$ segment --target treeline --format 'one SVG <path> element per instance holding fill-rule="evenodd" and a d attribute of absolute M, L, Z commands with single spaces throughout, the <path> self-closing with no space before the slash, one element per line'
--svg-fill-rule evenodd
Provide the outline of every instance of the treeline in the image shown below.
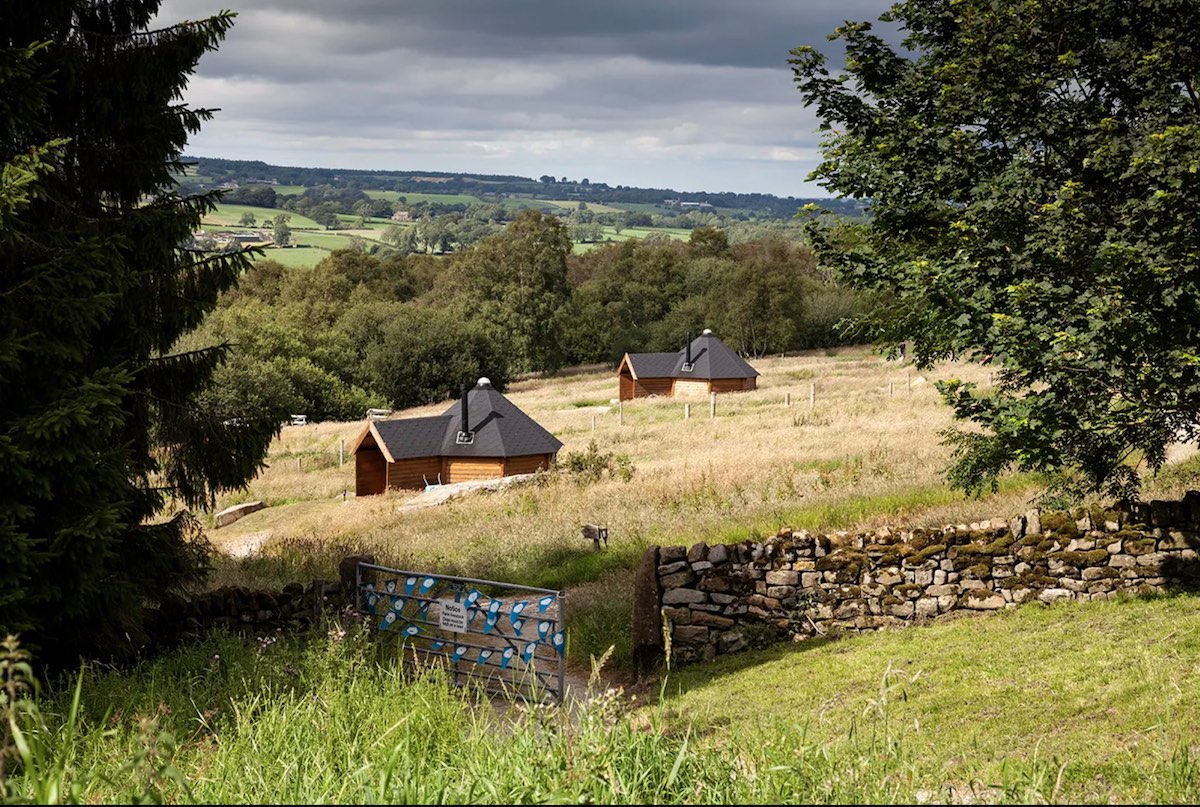
<path fill-rule="evenodd" d="M 258 184 L 270 181 L 285 185 L 330 185 L 340 188 L 366 190 L 376 189 L 412 193 L 467 194 L 497 197 L 511 194 L 533 198 L 581 200 L 596 203 L 660 205 L 667 199 L 691 202 L 707 202 L 715 207 L 767 218 L 789 218 L 807 202 L 815 202 L 840 215 L 855 216 L 863 214 L 854 200 L 782 198 L 771 194 L 694 191 L 681 191 L 663 188 L 641 188 L 593 181 L 587 178 L 571 179 L 545 176 L 540 179 L 507 175 L 461 174 L 457 173 L 362 170 L 274 166 L 260 161 L 243 161 L 204 157 L 187 158 L 195 162 L 198 173 L 207 180 L 206 187 L 215 187 L 227 182 Z M 184 187 L 196 184 L 193 179 L 181 177 Z"/>
<path fill-rule="evenodd" d="M 807 247 L 782 238 L 732 245 L 720 229 L 697 228 L 688 243 L 659 236 L 600 246 L 585 255 L 572 255 L 566 224 L 536 211 L 525 211 L 501 232 L 444 259 L 425 255 L 372 255 L 353 250 L 335 251 L 310 271 L 261 259 L 181 348 L 227 341 L 231 349 L 208 401 L 222 411 L 304 412 L 314 419 L 357 419 L 371 406 L 408 407 L 446 399 L 463 381 L 486 374 L 501 389 L 516 373 L 554 370 L 575 363 L 616 363 L 626 351 L 673 351 L 682 347 L 686 333 L 708 327 L 733 348 L 750 357 L 843 343 L 838 321 L 864 310 L 868 301 L 825 278 Z"/>

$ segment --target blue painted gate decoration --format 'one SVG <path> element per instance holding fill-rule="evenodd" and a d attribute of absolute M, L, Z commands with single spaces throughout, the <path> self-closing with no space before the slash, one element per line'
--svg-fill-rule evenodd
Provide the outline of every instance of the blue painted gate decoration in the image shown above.
<path fill-rule="evenodd" d="M 432 661 L 447 664 L 457 685 L 475 684 L 494 694 L 511 693 L 535 702 L 548 697 L 560 702 L 563 694 L 566 645 L 564 592 L 493 581 L 393 569 L 359 562 L 356 574 L 356 609 L 370 616 L 380 632 L 397 636 L 406 650 Z"/>

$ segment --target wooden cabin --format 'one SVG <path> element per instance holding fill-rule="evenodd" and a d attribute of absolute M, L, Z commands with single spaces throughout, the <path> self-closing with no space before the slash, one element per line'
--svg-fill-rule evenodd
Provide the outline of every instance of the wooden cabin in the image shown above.
<path fill-rule="evenodd" d="M 618 368 L 620 400 L 657 396 L 700 399 L 707 398 L 709 394 L 753 390 L 757 387 L 758 372 L 736 353 L 721 342 L 708 328 L 694 341 L 689 337 L 684 349 L 674 353 L 649 353 L 625 354 Z"/>
<path fill-rule="evenodd" d="M 381 494 L 389 489 L 421 489 L 428 484 L 451 483 L 529 473 L 550 467 L 562 443 L 492 387 L 487 377 L 482 379 L 441 415 L 430 417 L 369 421 L 353 445 L 356 473 L 356 496 Z"/>

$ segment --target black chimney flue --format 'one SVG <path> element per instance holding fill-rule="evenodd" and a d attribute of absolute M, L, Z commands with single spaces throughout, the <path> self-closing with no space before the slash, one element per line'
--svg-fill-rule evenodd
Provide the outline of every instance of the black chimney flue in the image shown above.
<path fill-rule="evenodd" d="M 687 336 L 686 347 L 685 364 L 690 366 L 692 363 L 692 359 L 691 346 L 693 337 L 692 336 L 692 332 L 688 331 Z"/>
<path fill-rule="evenodd" d="M 470 433 L 468 401 L 469 385 L 463 384 L 461 390 L 461 408 L 462 420 L 460 432 L 466 433 Z"/>

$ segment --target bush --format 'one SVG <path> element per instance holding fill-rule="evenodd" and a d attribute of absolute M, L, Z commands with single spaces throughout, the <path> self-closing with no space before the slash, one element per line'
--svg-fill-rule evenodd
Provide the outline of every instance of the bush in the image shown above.
<path fill-rule="evenodd" d="M 631 481 L 635 470 L 631 458 L 623 453 L 601 453 L 593 439 L 584 452 L 568 452 L 557 460 L 557 471 L 581 486 L 597 482 L 607 473 L 610 478 L 617 478 L 624 482 Z"/>

